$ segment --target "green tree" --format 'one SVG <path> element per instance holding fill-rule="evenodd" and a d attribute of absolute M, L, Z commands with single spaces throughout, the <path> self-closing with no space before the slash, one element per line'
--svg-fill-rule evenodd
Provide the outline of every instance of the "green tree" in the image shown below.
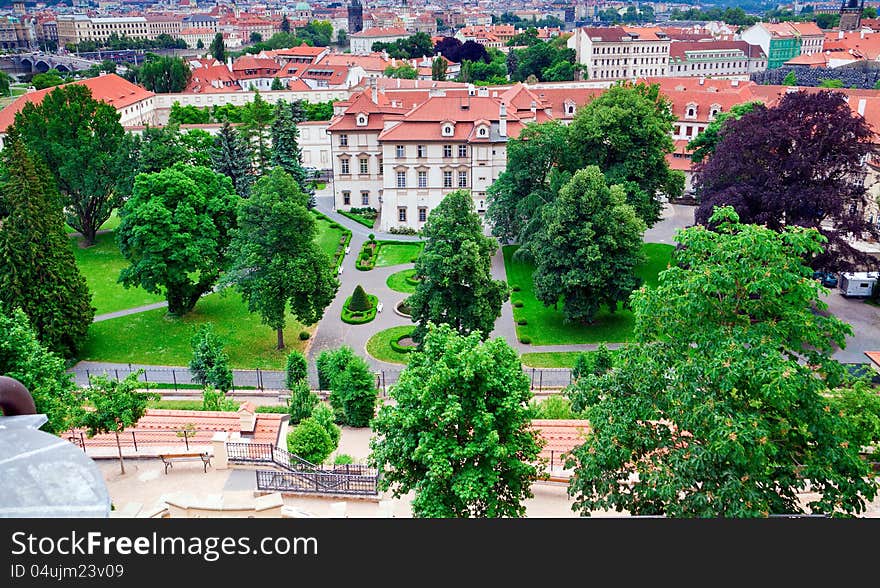
<path fill-rule="evenodd" d="M 342 368 L 333 373 L 330 380 L 331 394 L 331 405 L 334 401 L 342 408 L 343 422 L 351 427 L 367 427 L 374 415 L 377 398 L 377 390 L 375 386 L 375 376 L 367 363 L 362 357 L 351 354 Z"/>
<path fill-rule="evenodd" d="M 571 147 L 578 159 L 577 169 L 596 164 L 604 174 L 609 184 L 621 184 L 626 191 L 627 201 L 646 224 L 651 227 L 660 217 L 661 203 L 658 197 L 662 194 L 672 197 L 680 195 L 684 187 L 684 174 L 669 169 L 665 156 L 673 151 L 672 124 L 676 119 L 672 113 L 669 101 L 660 95 L 658 85 L 621 84 L 614 86 L 578 110 L 570 129 Z"/>
<path fill-rule="evenodd" d="M 788 86 L 797 86 L 797 78 L 794 70 L 790 70 L 783 80 L 781 85 Z"/>
<path fill-rule="evenodd" d="M 613 313 L 620 301 L 625 303 L 640 281 L 633 272 L 641 259 L 641 247 L 645 224 L 627 202 L 621 186 L 608 186 L 599 167 L 591 165 L 577 172 L 561 191 L 555 201 L 543 209 L 541 219 L 542 228 L 529 243 L 524 253 L 535 259 L 536 269 L 533 276 L 536 297 L 547 306 L 555 306 L 562 300 L 565 320 L 590 323 L 603 303 Z"/>
<path fill-rule="evenodd" d="M 95 312 L 86 280 L 79 271 L 65 230 L 59 199 L 51 174 L 29 154 L 20 139 L 14 136 L 9 138 L 2 153 L 3 171 L 0 181 L 0 307 L 8 313 L 17 308 L 23 310 L 42 344 L 63 357 L 74 357 L 85 341 Z"/>
<path fill-rule="evenodd" d="M 532 397 L 527 376 L 523 373 L 517 353 L 501 338 L 483 342 L 476 333 L 463 337 L 446 325 L 430 328 L 422 350 L 413 353 L 409 364 L 390 393 L 396 403 L 383 406 L 372 424 L 376 435 L 371 441 L 371 460 L 383 474 L 379 485 L 398 497 L 414 490 L 413 516 L 420 517 L 519 517 L 525 514 L 524 500 L 532 497 L 530 486 L 538 471 L 535 464 L 540 450 L 538 435 L 530 426 L 528 403 Z"/>
<path fill-rule="evenodd" d="M 226 62 L 226 52 L 222 34 L 218 32 L 215 35 L 211 43 L 209 50 L 213 57 L 221 62 Z"/>
<path fill-rule="evenodd" d="M 170 110 L 168 124 L 206 124 L 211 122 L 211 114 L 209 110 L 204 108 L 200 108 L 192 105 L 182 106 L 176 100 L 172 105 Z"/>
<path fill-rule="evenodd" d="M 293 350 L 288 354 L 286 362 L 286 387 L 291 390 L 294 385 L 301 381 L 305 381 L 308 376 L 308 366 L 307 361 L 303 354 L 297 350 Z"/>
<path fill-rule="evenodd" d="M 138 166 L 137 173 L 144 173 L 158 172 L 171 167 L 178 162 L 191 165 L 211 166 L 210 152 L 215 139 L 208 133 L 199 129 L 190 130 L 185 133 L 180 133 L 178 123 L 170 123 L 163 127 L 148 127 L 144 129 L 140 137 L 135 138 L 133 149 Z"/>
<path fill-rule="evenodd" d="M 196 47 L 199 51 L 200 50 L 204 49 L 204 43 L 202 39 L 200 38 L 197 40 Z"/>
<path fill-rule="evenodd" d="M 238 133 L 227 121 L 216 136 L 211 153 L 212 167 L 215 171 L 228 177 L 232 182 L 236 192 L 243 198 L 247 198 L 250 194 L 251 188 L 255 178 L 253 167 L 253 155 L 250 145 L 247 140 Z"/>
<path fill-rule="evenodd" d="M 178 164 L 161 172 L 137 175 L 131 197 L 120 211 L 120 225 L 116 233 L 121 252 L 131 265 L 121 271 L 119 281 L 127 287 L 139 286 L 152 293 L 165 293 L 170 315 L 181 316 L 192 310 L 200 297 L 213 289 L 227 261 L 227 251 L 235 221 L 235 211 L 239 200 L 228 178 L 205 167 Z"/>
<path fill-rule="evenodd" d="M 348 304 L 349 310 L 356 311 L 365 311 L 370 309 L 371 305 L 366 293 L 362 286 L 358 284 L 354 290 L 349 305 Z"/>
<path fill-rule="evenodd" d="M 296 319 L 305 324 L 311 324 L 320 319 L 326 306 L 333 300 L 339 285 L 334 269 L 327 256 L 315 241 L 317 230 L 314 217 L 306 208 L 306 199 L 291 176 L 278 167 L 255 183 L 250 199 L 243 201 L 238 213 L 238 228 L 235 232 L 230 249 L 232 262 L 231 267 L 224 281 L 235 285 L 248 305 L 249 312 L 260 312 L 261 321 L 277 331 L 277 349 L 284 349 L 283 330 L 286 324 L 288 309 Z"/>
<path fill-rule="evenodd" d="M 294 104 L 281 100 L 276 104 L 274 119 L 271 125 L 271 139 L 272 143 L 271 164 L 279 167 L 293 177 L 302 192 L 306 192 L 306 174 L 301 163 L 301 151 L 298 143 L 299 137 L 298 121 L 294 116 L 303 116 L 301 106 L 298 102 Z"/>
<path fill-rule="evenodd" d="M 122 380 L 114 380 L 104 376 L 91 376 L 89 388 L 85 390 L 85 398 L 89 406 L 80 412 L 79 425 L 86 428 L 90 437 L 99 434 L 113 432 L 116 437 L 121 473 L 125 474 L 123 456 L 119 436 L 125 429 L 136 424 L 144 414 L 149 401 L 161 399 L 159 394 L 141 391 L 141 388 L 149 388 L 154 384 L 138 381 L 138 377 L 143 373 L 143 369 L 130 374 Z"/>
<path fill-rule="evenodd" d="M 79 397 L 79 387 L 75 384 L 72 374 L 66 372 L 66 366 L 64 360 L 50 351 L 38 341 L 36 332 L 31 328 L 27 317 L 21 309 L 16 309 L 11 312 L 7 312 L 0 308 L 0 374 L 14 378 L 23 384 L 29 391 L 34 401 L 37 413 L 45 414 L 49 421 L 41 428 L 48 433 L 60 434 L 70 429 L 74 424 L 75 415 L 72 409 L 82 403 Z"/>
<path fill-rule="evenodd" d="M 87 246 L 93 245 L 98 228 L 106 221 L 130 191 L 135 164 L 131 157 L 132 140 L 125 132 L 119 121 L 120 116 L 112 105 L 93 99 L 89 88 L 79 84 L 72 84 L 54 90 L 45 96 L 40 104 L 28 103 L 18 112 L 8 136 L 19 135 L 30 151 L 40 157 L 54 178 L 62 199 L 68 224 L 82 234 Z"/>
<path fill-rule="evenodd" d="M 412 79 L 418 79 L 418 71 L 412 66 L 407 63 L 403 63 L 397 67 L 389 66 L 384 70 L 384 75 L 389 78 Z"/>
<path fill-rule="evenodd" d="M 722 136 L 722 130 L 725 122 L 729 119 L 738 120 L 744 115 L 753 111 L 756 106 L 761 103 L 754 101 L 750 101 L 739 105 L 735 105 L 728 111 L 717 114 L 715 118 L 704 130 L 688 143 L 687 148 L 693 152 L 692 157 L 692 161 L 699 163 L 711 156 L 714 152 L 716 147 Z"/>
<path fill-rule="evenodd" d="M 418 323 L 413 335 L 415 341 L 421 341 L 427 331 L 428 323 L 447 323 L 464 336 L 478 330 L 483 340 L 489 335 L 508 295 L 506 283 L 491 278 L 491 258 L 497 247 L 497 243 L 484 235 L 480 217 L 476 214 L 470 193 L 466 190 L 458 190 L 448 194 L 430 214 L 423 230 L 426 241 L 424 249 L 415 263 L 416 274 L 422 277 L 408 301 L 413 321 Z"/>
<path fill-rule="evenodd" d="M 337 32 L 337 45 L 340 47 L 344 47 L 348 46 L 349 42 L 348 35 L 346 31 L 340 28 Z"/>
<path fill-rule="evenodd" d="M 322 464 L 334 449 L 331 437 L 324 427 L 313 418 L 306 418 L 300 422 L 288 436 L 287 445 L 289 452 L 313 464 Z"/>
<path fill-rule="evenodd" d="M 312 416 L 314 408 L 319 402 L 317 395 L 311 390 L 306 380 L 297 380 L 292 385 L 288 385 L 290 392 L 290 399 L 288 405 L 291 423 L 296 424 L 307 418 Z"/>
<path fill-rule="evenodd" d="M 270 89 L 274 91 L 281 90 L 285 89 L 285 87 L 281 80 L 282 79 L 277 77 L 273 79 Z"/>
<path fill-rule="evenodd" d="M 338 446 L 341 436 L 341 428 L 334 423 L 334 414 L 332 409 L 323 403 L 319 403 L 312 411 L 312 418 L 322 426 L 328 432 L 334 451 Z"/>
<path fill-rule="evenodd" d="M 10 85 L 12 78 L 8 74 L 4 72 L 0 72 L 0 95 L 5 96 L 11 96 L 11 92 Z"/>
<path fill-rule="evenodd" d="M 272 105 L 266 102 L 257 90 L 253 100 L 245 105 L 242 112 L 242 127 L 243 135 L 253 150 L 253 159 L 255 168 L 262 174 L 269 165 L 272 153 L 270 145 L 271 127 L 275 111 Z"/>
<path fill-rule="evenodd" d="M 322 390 L 331 390 L 331 382 L 336 373 L 341 372 L 354 356 L 354 352 L 352 348 L 348 346 L 343 346 L 336 349 L 328 349 L 321 352 L 316 359 L 316 365 L 319 381 L 319 388 Z M 341 404 L 335 402 L 331 393 L 330 401 L 332 407 L 341 409 Z"/>
<path fill-rule="evenodd" d="M 249 42 L 252 43 L 258 43 L 262 41 L 263 40 L 262 36 L 263 35 L 258 32 L 251 32 L 249 38 Z"/>
<path fill-rule="evenodd" d="M 545 123 L 532 123 L 525 125 L 518 138 L 510 140 L 507 145 L 507 167 L 488 190 L 487 218 L 492 222 L 492 234 L 506 241 L 517 239 L 524 244 L 530 235 L 534 233 L 540 218 L 540 210 L 555 199 L 558 189 L 567 179 L 567 174 L 560 175 L 562 169 L 576 168 L 574 162 L 568 163 L 571 156 L 569 128 L 558 121 L 549 121 Z"/>
<path fill-rule="evenodd" d="M 147 60 L 138 68 L 137 79 L 139 83 L 152 92 L 161 93 L 179 93 L 185 89 L 191 78 L 191 70 L 185 61 L 179 57 L 161 56 L 156 56 Z"/>
<path fill-rule="evenodd" d="M 659 275 L 659 286 L 633 294 L 636 344 L 623 349 L 614 369 L 600 377 L 581 378 L 570 393 L 575 411 L 585 407 L 592 431 L 568 465 L 576 468 L 569 491 L 576 499 L 574 508 L 585 513 L 597 509 L 626 510 L 635 515 L 664 515 L 672 517 L 751 517 L 804 512 L 797 494 L 809 485 L 817 497 L 806 504 L 812 513 L 859 513 L 877 492 L 869 465 L 858 457 L 861 437 L 826 394 L 849 383 L 846 370 L 829 355 L 843 345 L 852 328 L 824 311 L 820 287 L 801 257 L 822 248 L 823 238 L 815 229 L 792 228 L 778 232 L 758 225 L 743 225 L 731 207 L 715 210 L 713 231 L 699 225 L 678 232 L 675 265 Z"/>
<path fill-rule="evenodd" d="M 44 73 L 39 73 L 33 76 L 31 80 L 31 84 L 36 90 L 40 90 L 61 85 L 68 81 L 64 78 L 63 78 L 58 70 L 53 68 Z"/>
<path fill-rule="evenodd" d="M 877 7 L 873 6 L 865 6 L 862 11 L 862 18 L 866 18 L 871 19 L 877 18 L 878 10 L 877 12 Z"/>
<path fill-rule="evenodd" d="M 202 411 L 212 411 L 233 412 L 238 410 L 240 406 L 234 399 L 226 397 L 224 391 L 219 391 L 209 387 L 206 387 L 203 392 L 202 399 Z"/>
<path fill-rule="evenodd" d="M 215 334 L 212 323 L 206 323 L 201 326 L 191 339 L 192 356 L 189 367 L 195 381 L 205 386 L 213 386 L 224 394 L 232 388 L 233 382 L 233 374 L 229 364 L 229 358 L 224 349 L 223 341 Z"/>
<path fill-rule="evenodd" d="M 838 79 L 823 79 L 820 83 L 818 87 L 823 88 L 842 88 L 844 85 L 842 81 Z"/>
<path fill-rule="evenodd" d="M 439 81 L 445 81 L 447 78 L 447 63 L 446 59 L 441 57 L 436 57 L 432 62 L 432 80 Z"/>
<path fill-rule="evenodd" d="M 287 33 L 287 34 L 291 33 L 291 27 L 290 22 L 286 15 L 284 15 L 282 19 L 280 27 L 282 32 Z"/>

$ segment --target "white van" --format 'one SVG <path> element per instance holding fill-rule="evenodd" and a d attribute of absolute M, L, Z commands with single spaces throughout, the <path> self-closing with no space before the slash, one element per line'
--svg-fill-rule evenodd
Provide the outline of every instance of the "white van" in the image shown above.
<path fill-rule="evenodd" d="M 843 296 L 870 296 L 878 280 L 878 272 L 846 272 L 840 274 L 840 278 L 838 286 L 840 291 Z"/>

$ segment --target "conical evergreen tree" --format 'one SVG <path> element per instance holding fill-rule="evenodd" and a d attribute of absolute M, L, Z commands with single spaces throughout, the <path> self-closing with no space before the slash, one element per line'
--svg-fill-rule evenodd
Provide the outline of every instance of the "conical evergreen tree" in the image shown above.
<path fill-rule="evenodd" d="M 0 306 L 9 314 L 16 308 L 22 308 L 42 344 L 50 350 L 66 357 L 73 357 L 84 342 L 95 311 L 91 304 L 91 293 L 76 264 L 64 226 L 60 200 L 51 175 L 42 163 L 31 156 L 17 136 L 11 136 L 3 153 L 4 172 L 0 189 Z"/>
<path fill-rule="evenodd" d="M 361 285 L 357 285 L 352 295 L 349 305 L 349 310 L 354 311 L 365 311 L 371 308 L 369 300 L 365 291 Z"/>
<path fill-rule="evenodd" d="M 236 191 L 241 197 L 248 198 L 254 178 L 251 149 L 245 140 L 226 121 L 215 139 L 211 156 L 213 169 L 217 172 L 228 176 L 232 181 Z"/>
<path fill-rule="evenodd" d="M 272 162 L 273 166 L 279 166 L 294 178 L 301 189 L 305 190 L 306 174 L 301 164 L 301 151 L 298 144 L 299 133 L 296 120 L 294 119 L 292 105 L 282 100 L 275 105 L 275 118 L 271 127 L 272 149 Z"/>

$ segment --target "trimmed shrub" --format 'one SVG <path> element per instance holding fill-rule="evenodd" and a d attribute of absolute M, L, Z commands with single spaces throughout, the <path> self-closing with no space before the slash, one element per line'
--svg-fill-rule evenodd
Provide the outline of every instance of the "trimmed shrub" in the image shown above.
<path fill-rule="evenodd" d="M 308 340 L 310 337 L 310 332 L 304 330 L 299 332 L 299 339 L 303 341 Z"/>
<path fill-rule="evenodd" d="M 308 365 L 305 357 L 298 351 L 294 350 L 288 355 L 286 365 L 286 385 L 289 390 L 292 390 L 294 385 L 302 381 L 306 380 Z"/>
<path fill-rule="evenodd" d="M 230 412 L 238 410 L 240 403 L 231 398 L 227 398 L 223 392 L 210 388 L 205 388 L 203 395 L 202 406 L 201 410 L 208 411 L 223 411 Z"/>
<path fill-rule="evenodd" d="M 367 295 L 370 307 L 367 311 L 352 311 L 350 308 L 352 297 L 349 297 L 346 301 L 341 312 L 341 317 L 342 321 L 348 324 L 363 324 L 371 321 L 376 317 L 378 300 L 376 296 L 372 295 Z"/>
<path fill-rule="evenodd" d="M 532 342 L 531 341 L 530 337 L 526 336 L 524 336 L 519 338 L 520 343 L 525 344 L 529 344 Z"/>
<path fill-rule="evenodd" d="M 279 414 L 277 413 L 285 414 L 289 413 L 289 406 L 272 405 L 270 406 L 257 406 L 255 412 L 258 413 L 272 413 Z"/>
<path fill-rule="evenodd" d="M 519 285 L 513 285 L 512 284 L 511 289 L 513 292 L 517 292 L 521 291 L 521 289 Z"/>
<path fill-rule="evenodd" d="M 321 464 L 331 454 L 334 449 L 329 433 L 314 418 L 306 418 L 295 427 L 292 432 L 288 434 L 287 441 L 288 451 L 313 464 Z"/>
<path fill-rule="evenodd" d="M 332 408 L 323 403 L 319 403 L 312 411 L 312 418 L 324 427 L 330 436 L 334 450 L 337 448 L 341 435 L 341 429 L 334 423 L 335 417 Z"/>
<path fill-rule="evenodd" d="M 355 427 L 367 427 L 374 414 L 378 393 L 375 387 L 375 377 L 366 361 L 359 356 L 352 354 L 343 369 L 336 372 L 331 378 L 331 402 L 335 396 L 337 404 L 341 405 L 345 424 Z"/>
<path fill-rule="evenodd" d="M 521 326 L 524 326 L 528 324 L 528 321 L 525 319 L 521 319 L 517 321 L 517 324 Z"/>
<path fill-rule="evenodd" d="M 395 340 L 390 341 L 390 346 L 396 351 L 403 353 L 409 353 L 417 349 L 415 346 L 404 346 L 400 344 L 401 340 L 412 336 L 412 332 L 403 334 Z"/>
<path fill-rule="evenodd" d="M 375 240 L 375 235 L 372 233 L 371 232 L 368 236 L 368 240 L 371 242 L 374 242 Z"/>
<path fill-rule="evenodd" d="M 193 380 L 203 385 L 210 385 L 224 393 L 228 391 L 233 385 L 233 374 L 228 362 L 228 355 L 224 349 L 223 341 L 214 333 L 212 323 L 202 325 L 191 339 L 192 357 L 189 367 L 193 375 Z"/>
<path fill-rule="evenodd" d="M 367 294 L 361 285 L 357 285 L 348 303 L 349 310 L 354 311 L 366 311 L 371 308 L 370 303 L 367 297 Z"/>
<path fill-rule="evenodd" d="M 316 394 L 310 388 L 308 383 L 304 380 L 300 380 L 291 386 L 291 394 L 288 406 L 288 411 L 290 415 L 290 423 L 295 424 L 311 416 L 313 411 L 319 400 Z"/>
<path fill-rule="evenodd" d="M 334 459 L 334 465 L 349 465 L 354 464 L 354 459 L 350 455 L 346 454 L 338 454 Z"/>
<path fill-rule="evenodd" d="M 523 307 L 524 305 L 522 301 L 521 300 L 517 300 L 512 303 L 514 307 L 519 308 Z"/>
<path fill-rule="evenodd" d="M 533 419 L 553 419 L 553 420 L 578 418 L 579 415 L 573 413 L 570 400 L 561 395 L 552 395 L 539 402 L 537 401 L 532 401 L 529 406 Z"/>

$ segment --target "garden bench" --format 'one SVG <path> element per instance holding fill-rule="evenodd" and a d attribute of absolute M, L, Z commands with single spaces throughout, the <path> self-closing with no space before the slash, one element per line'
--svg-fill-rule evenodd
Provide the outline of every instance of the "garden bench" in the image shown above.
<path fill-rule="evenodd" d="M 199 460 L 203 462 L 205 474 L 207 472 L 207 468 L 210 464 L 210 457 L 207 452 L 202 453 L 191 453 L 169 454 L 160 454 L 159 456 L 165 466 L 165 474 L 167 475 L 169 467 L 173 467 L 173 462 L 178 461 L 197 461 Z"/>

